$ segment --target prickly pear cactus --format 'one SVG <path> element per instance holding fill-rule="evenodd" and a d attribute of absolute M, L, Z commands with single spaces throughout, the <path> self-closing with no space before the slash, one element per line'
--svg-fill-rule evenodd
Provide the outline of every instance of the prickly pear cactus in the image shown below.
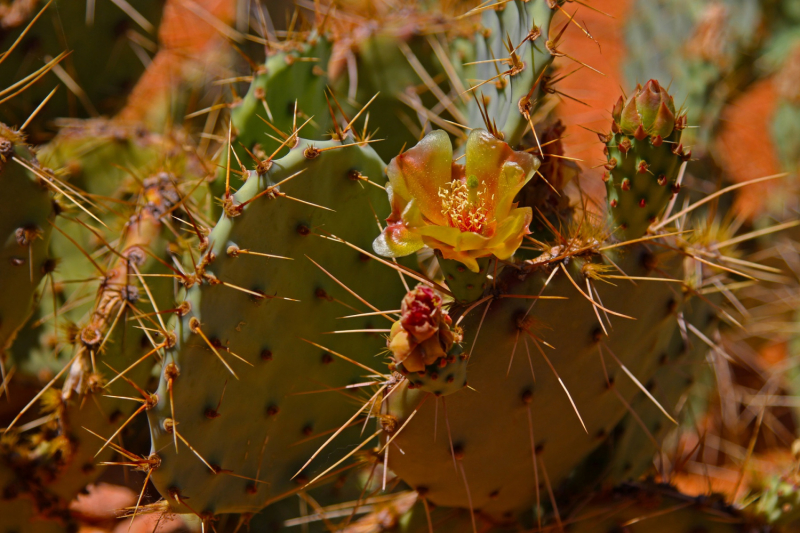
<path fill-rule="evenodd" d="M 468 7 L 360 5 L 355 1 L 313 8 L 310 25 L 293 16 L 279 40 L 264 13 L 243 13 L 235 31 L 192 2 L 192 10 L 247 54 L 251 41 L 264 44 L 267 58 L 247 61 L 255 72 L 242 73 L 234 63 L 211 67 L 230 103 L 205 95 L 175 95 L 181 101 L 214 101 L 202 133 L 188 115 L 185 132 L 155 133 L 121 121 L 58 122 L 65 128 L 34 158 L 17 132 L 3 128 L 1 177 L 28 191 L 0 215 L 7 223 L 5 248 L 16 250 L 0 267 L 14 282 L 0 297 L 2 347 L 13 356 L 13 394 L 27 394 L 20 407 L 0 409 L 0 532 L 70 531 L 85 526 L 69 502 L 108 465 L 131 467 L 144 482 L 128 518 L 144 513 L 191 515 L 198 528 L 232 533 L 243 530 L 458 532 L 523 531 L 790 531 L 796 494 L 788 476 L 770 492 L 746 487 L 747 505 L 732 510 L 720 497 L 685 497 L 670 487 L 636 482 L 645 474 L 669 475 L 663 443 L 671 441 L 688 389 L 702 372 L 708 346 L 719 356 L 717 316 L 734 325 L 752 302 L 731 292 L 762 279 L 779 280 L 779 273 L 735 252 L 734 245 L 764 233 L 739 234 L 715 219 L 715 194 L 693 203 L 677 198 L 679 169 L 690 157 L 683 143 L 688 112 L 654 79 L 613 106 L 611 133 L 604 135 L 607 203 L 586 195 L 575 164 L 565 163 L 563 123 L 534 121 L 561 97 L 554 61 L 578 61 L 562 42 L 569 27 L 592 38 L 585 23 L 557 0 L 514 1 Z M 131 433 L 146 420 L 149 449 L 141 449 Z M 152 124 L 172 123 L 158 104 L 151 108 Z M 252 82 L 241 100 L 238 82 Z M 719 67 L 715 77 L 739 70 Z"/>
<path fill-rule="evenodd" d="M 470 388 L 446 397 L 440 406 L 434 399 L 419 407 L 426 394 L 403 386 L 387 400 L 386 411 L 402 424 L 419 408 L 412 423 L 393 439 L 406 454 L 394 454 L 390 467 L 413 487 L 425 489 L 428 498 L 438 505 L 481 508 L 481 512 L 498 517 L 524 509 L 533 500 L 545 469 L 552 484 L 558 484 L 595 448 L 627 412 L 621 398 L 628 402 L 638 389 L 626 372 L 645 382 L 658 366 L 654 356 L 665 350 L 678 325 L 674 316 L 679 304 L 667 283 L 652 282 L 618 288 L 594 281 L 591 273 L 603 268 L 600 256 L 574 257 L 568 265 L 546 261 L 504 271 L 497 281 L 495 295 L 460 321 L 465 332 L 464 351 L 470 359 L 467 376 Z M 644 249 L 632 249 L 623 256 L 607 256 L 630 276 L 646 277 L 653 273 L 652 256 Z M 573 282 L 593 292 L 604 308 L 623 315 L 636 314 L 636 320 L 614 317 L 612 335 L 606 340 L 597 313 L 604 313 L 579 292 Z M 659 258 L 659 268 L 679 277 L 681 262 L 668 255 Z M 536 295 L 567 300 L 535 302 L 524 297 Z M 638 301 L 650 301 L 646 314 L 635 308 Z M 410 385 L 419 378 L 410 375 Z"/>
<path fill-rule="evenodd" d="M 482 13 L 481 28 L 475 38 L 474 59 L 463 68 L 463 76 L 472 82 L 467 86 L 472 98 L 469 105 L 469 125 L 483 124 L 484 117 L 491 120 L 493 125 L 510 146 L 515 147 L 528 127 L 532 127 L 531 116 L 535 110 L 550 78 L 546 73 L 554 58 L 563 54 L 558 50 L 563 32 L 556 33 L 551 26 L 552 18 L 563 1 L 536 1 L 529 2 L 511 2 L 497 5 L 496 10 L 484 7 L 476 8 L 477 13 Z"/>
<path fill-rule="evenodd" d="M 288 154 L 249 172 L 243 188 L 224 199 L 224 214 L 208 237 L 207 246 L 182 299 L 186 311 L 174 325 L 177 343 L 169 349 L 157 393 L 159 401 L 149 413 L 154 450 L 162 462 L 151 478 L 174 509 L 208 516 L 221 513 L 254 512 L 274 501 L 295 493 L 326 468 L 323 460 L 304 466 L 324 437 L 336 431 L 352 414 L 352 403 L 336 391 L 340 388 L 381 379 L 364 368 L 383 345 L 381 333 L 388 331 L 390 311 L 403 294 L 403 286 L 397 272 L 374 257 L 368 249 L 378 227 L 375 215 L 385 217 L 385 194 L 380 186 L 383 164 L 371 149 L 354 142 L 297 140 Z M 358 429 L 351 428 L 345 438 L 358 439 Z M 343 358 L 353 358 L 361 364 L 355 365 Z M 225 438 L 208 439 L 212 433 Z"/>
<path fill-rule="evenodd" d="M 56 377 L 65 376 L 61 390 L 52 382 L 42 391 L 40 407 L 45 415 L 32 431 L 19 432 L 17 423 L 23 412 L 8 425 L 4 435 L 11 441 L 2 458 L 16 473 L 17 483 L 5 486 L 15 498 L 32 498 L 40 519 L 61 520 L 69 517 L 68 504 L 78 491 L 101 472 L 94 461 L 109 461 L 116 444 L 111 442 L 131 421 L 133 417 L 152 407 L 156 397 L 145 393 L 136 383 L 146 383 L 156 358 L 156 352 L 172 342 L 163 332 L 150 333 L 141 329 L 142 315 L 168 308 L 171 283 L 169 278 L 156 278 L 148 282 L 144 276 L 165 274 L 161 256 L 168 257 L 164 235 L 168 233 L 161 220 L 179 200 L 173 181 L 165 174 L 145 179 L 139 200 L 144 204 L 124 226 L 115 253 L 116 260 L 106 269 L 94 262 L 102 277 L 97 296 L 88 318 L 73 331 L 71 355 L 65 367 Z M 161 343 L 151 349 L 151 341 Z"/>
<path fill-rule="evenodd" d="M 656 80 L 649 80 L 644 87 L 639 86 L 626 101 L 622 96 L 613 107 L 611 133 L 603 138 L 607 156 L 606 171 L 603 178 L 606 183 L 609 212 L 618 234 L 626 240 L 638 238 L 645 234 L 650 224 L 656 220 L 680 188 L 677 181 L 680 164 L 691 157 L 691 151 L 681 143 L 682 132 L 686 125 L 686 115 L 676 110 L 673 98 Z"/>

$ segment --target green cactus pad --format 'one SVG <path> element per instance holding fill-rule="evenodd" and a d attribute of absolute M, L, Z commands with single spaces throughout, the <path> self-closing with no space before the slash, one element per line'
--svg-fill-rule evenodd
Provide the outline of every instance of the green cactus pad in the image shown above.
<path fill-rule="evenodd" d="M 327 389 L 374 380 L 365 369 L 336 357 L 339 353 L 380 370 L 382 365 L 372 357 L 385 348 L 384 330 L 391 324 L 380 314 L 340 320 L 336 318 L 372 310 L 341 286 L 340 282 L 377 310 L 394 310 L 405 292 L 396 272 L 361 250 L 368 250 L 387 208 L 384 191 L 375 184 L 383 182 L 383 163 L 368 146 L 344 145 L 337 141 L 315 142 L 302 140 L 284 157 L 274 161 L 266 173 L 251 172 L 243 187 L 226 202 L 226 211 L 208 238 L 209 245 L 198 268 L 201 278 L 184 296 L 191 310 L 175 325 L 178 343 L 166 358 L 180 373 L 174 378 L 173 403 L 169 402 L 168 375 L 162 375 L 156 408 L 149 413 L 154 452 L 161 456 L 161 466 L 153 472 L 153 482 L 176 510 L 206 514 L 255 511 L 298 490 L 329 463 L 329 451 L 292 479 L 329 435 L 358 410 L 358 403 Z M 180 440 L 176 454 L 171 423 L 173 404 L 179 435 L 219 473 L 215 473 Z M 359 438 L 355 427 L 342 434 L 337 444 Z M 327 335 L 323 333 L 351 329 L 377 330 Z M 335 239 L 344 239 L 359 248 L 352 248 Z M 217 346 L 218 357 L 204 339 Z M 258 257 L 256 253 L 281 257 Z"/>
<path fill-rule="evenodd" d="M 524 510 L 533 500 L 536 492 L 528 417 L 529 407 L 540 461 L 539 482 L 544 483 L 540 465 L 545 465 L 551 483 L 557 486 L 584 457 L 601 443 L 628 410 L 607 385 L 599 349 L 615 388 L 628 402 L 639 390 L 614 361 L 610 349 L 643 384 L 658 367 L 658 355 L 667 348 L 678 327 L 674 314 L 678 300 L 669 283 L 647 282 L 614 286 L 594 281 L 605 308 L 632 316 L 637 320 L 613 317 L 608 339 L 597 320 L 598 311 L 578 292 L 561 269 L 568 269 L 573 280 L 587 291 L 583 270 L 590 258 L 575 258 L 562 265 L 541 295 L 568 297 L 566 301 L 539 300 L 526 315 L 531 302 L 523 297 L 538 295 L 552 272 L 546 268 L 517 271 L 507 268 L 498 281 L 498 298 L 474 309 L 462 322 L 465 333 L 464 349 L 469 358 L 469 389 L 445 398 L 442 406 L 431 400 L 421 407 L 413 421 L 394 439 L 405 454 L 394 454 L 389 466 L 412 487 L 427 490 L 428 498 L 438 505 L 468 507 L 470 500 L 475 509 L 495 517 Z M 404 387 L 390 396 L 388 410 L 402 424 L 421 402 L 426 393 Z M 632 248 L 621 256 L 607 255 L 629 276 L 646 276 L 653 257 L 643 248 Z M 539 345 L 561 377 L 586 425 L 586 432 L 578 419 L 569 399 L 531 336 L 540 337 Z M 674 276 L 681 277 L 680 259 L 667 254 L 659 258 L 663 270 Z M 439 427 L 436 442 L 433 429 L 437 415 Z M 469 496 L 464 488 L 463 475 L 468 479 Z M 505 298 L 504 294 L 520 295 L 524 298 Z M 486 305 L 492 306 L 483 318 Z"/>
<path fill-rule="evenodd" d="M 679 190 L 677 180 L 681 161 L 687 161 L 692 153 L 681 144 L 682 131 L 686 126 L 686 116 L 676 112 L 672 96 L 655 80 L 649 80 L 644 87 L 638 86 L 635 91 L 626 101 L 621 96 L 612 111 L 612 133 L 603 137 L 607 159 L 603 179 L 606 184 L 609 216 L 614 233 L 624 240 L 637 239 L 646 233 L 650 225 L 663 212 L 669 201 Z"/>
<path fill-rule="evenodd" d="M 463 75 L 469 82 L 466 88 L 475 87 L 469 94 L 475 97 L 468 107 L 469 127 L 485 127 L 483 116 L 484 112 L 494 122 L 508 144 L 516 148 L 528 124 L 528 117 L 534 112 L 538 97 L 542 94 L 542 75 L 552 62 L 550 26 L 557 2 L 535 0 L 530 2 L 514 1 L 500 5 L 497 9 L 484 9 L 481 21 L 483 28 L 482 32 L 475 36 L 474 61 L 482 63 L 463 67 Z M 509 57 L 509 41 L 514 52 L 512 62 L 494 62 L 499 59 Z M 453 62 L 459 65 L 464 63 L 463 59 Z M 509 73 L 498 78 L 498 73 Z"/>
<path fill-rule="evenodd" d="M 10 346 L 19 330 L 33 311 L 33 301 L 36 290 L 47 269 L 47 252 L 55 211 L 52 195 L 47 184 L 32 172 L 40 172 L 39 164 L 18 133 L 0 124 L 0 189 L 7 200 L 0 214 L 0 282 L 3 288 L 0 292 L 0 363 L 5 357 L 5 352 Z"/>
<path fill-rule="evenodd" d="M 674 134 L 658 147 L 654 146 L 648 137 L 640 141 L 620 133 L 613 135 L 607 145 L 608 151 L 608 170 L 605 176 L 608 202 L 612 228 L 620 239 L 627 240 L 639 238 L 646 233 L 649 226 L 663 211 L 672 197 L 678 189 L 676 183 L 682 158 L 671 151 L 681 135 Z M 620 149 L 620 142 L 624 145 L 626 140 L 630 143 L 630 148 Z"/>

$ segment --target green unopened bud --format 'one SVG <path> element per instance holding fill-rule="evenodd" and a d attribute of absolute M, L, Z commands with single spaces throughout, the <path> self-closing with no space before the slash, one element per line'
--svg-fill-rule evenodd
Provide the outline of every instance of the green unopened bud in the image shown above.
<path fill-rule="evenodd" d="M 628 100 L 622 111 L 620 122 L 620 128 L 623 133 L 632 134 L 637 128 L 641 124 L 639 115 L 636 108 L 635 95 Z"/>
<path fill-rule="evenodd" d="M 615 122 L 619 123 L 621 119 L 621 115 L 625 104 L 624 100 L 621 95 L 618 100 L 614 106 L 612 110 L 612 116 Z"/>
<path fill-rule="evenodd" d="M 674 113 L 665 102 L 661 102 L 656 117 L 648 131 L 651 136 L 659 136 L 663 138 L 671 134 L 675 126 L 675 117 Z"/>
<path fill-rule="evenodd" d="M 666 137 L 673 131 L 675 124 L 675 111 L 673 98 L 668 93 L 656 80 L 649 80 L 644 87 L 637 86 L 636 90 L 623 105 L 621 101 L 617 102 L 612 112 L 615 121 L 622 132 L 632 136 L 638 133 L 637 138 L 643 138 L 647 136 L 657 136 Z"/>

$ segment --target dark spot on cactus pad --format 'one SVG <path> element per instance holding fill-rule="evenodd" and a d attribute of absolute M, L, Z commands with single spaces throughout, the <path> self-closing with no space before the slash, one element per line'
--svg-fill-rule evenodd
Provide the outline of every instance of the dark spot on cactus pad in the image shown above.
<path fill-rule="evenodd" d="M 523 404 L 527 405 L 531 404 L 533 397 L 533 391 L 529 388 L 527 388 L 521 393 L 520 397 Z"/>
<path fill-rule="evenodd" d="M 658 259 L 654 254 L 644 251 L 641 256 L 640 261 L 643 268 L 648 271 L 652 271 L 654 269 L 658 266 Z"/>
<path fill-rule="evenodd" d="M 263 348 L 260 354 L 260 356 L 261 360 L 267 362 L 272 360 L 273 358 L 273 354 L 271 350 L 267 348 Z"/>
<path fill-rule="evenodd" d="M 316 298 L 321 299 L 328 301 L 332 301 L 334 299 L 333 298 L 329 296 L 325 290 L 324 288 L 318 287 L 315 291 L 314 293 Z"/>
<path fill-rule="evenodd" d="M 299 224 L 296 228 L 297 233 L 298 233 L 303 236 L 307 236 L 311 233 L 310 229 L 305 225 L 303 224 Z"/>
<path fill-rule="evenodd" d="M 326 352 L 322 354 L 321 359 L 322 364 L 327 365 L 333 362 L 333 356 Z"/>
<path fill-rule="evenodd" d="M 456 460 L 461 460 L 464 458 L 464 454 L 465 454 L 463 445 L 461 443 L 457 443 L 453 445 L 453 454 Z"/>
<path fill-rule="evenodd" d="M 42 264 L 41 270 L 44 275 L 51 273 L 56 270 L 55 269 L 57 265 L 57 261 L 54 259 L 46 259 Z"/>
<path fill-rule="evenodd" d="M 266 293 L 259 288 L 252 288 L 251 291 L 256 294 L 250 294 L 249 296 L 252 302 L 253 302 L 257 305 L 261 304 L 266 298 Z"/>

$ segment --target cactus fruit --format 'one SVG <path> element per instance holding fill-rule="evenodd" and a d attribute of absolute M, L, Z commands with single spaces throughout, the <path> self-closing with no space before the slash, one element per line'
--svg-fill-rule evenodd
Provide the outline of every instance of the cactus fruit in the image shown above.
<path fill-rule="evenodd" d="M 679 189 L 677 179 L 681 161 L 687 161 L 691 156 L 691 152 L 681 144 L 681 134 L 686 125 L 686 115 L 676 111 L 672 96 L 655 80 L 649 80 L 644 87 L 637 86 L 636 91 L 626 100 L 621 96 L 612 111 L 613 119 L 611 133 L 604 137 L 608 161 L 605 166 L 606 170 L 603 178 L 606 184 L 610 215 L 615 229 L 624 240 L 636 239 L 645 234 L 649 226 L 665 209 L 669 201 Z"/>

